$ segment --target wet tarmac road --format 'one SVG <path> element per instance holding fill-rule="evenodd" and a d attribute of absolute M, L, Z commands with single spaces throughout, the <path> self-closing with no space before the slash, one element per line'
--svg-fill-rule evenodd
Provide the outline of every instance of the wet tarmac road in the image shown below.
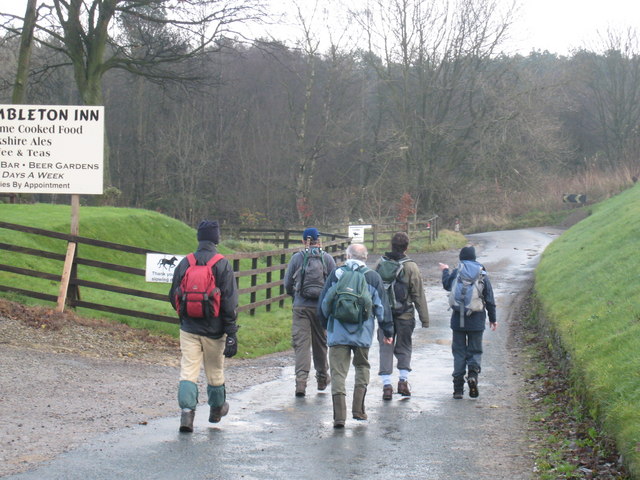
<path fill-rule="evenodd" d="M 348 417 L 345 430 L 333 430 L 330 387 L 326 392 L 317 392 L 311 382 L 305 398 L 293 397 L 293 367 L 286 367 L 278 380 L 262 384 L 230 396 L 231 412 L 217 426 L 207 423 L 208 408 L 197 410 L 194 434 L 179 434 L 179 418 L 173 417 L 104 435 L 29 472 L 7 477 L 18 479 L 312 479 L 378 478 L 431 479 L 530 479 L 532 469 L 523 413 L 519 406 L 521 393 L 518 360 L 509 349 L 509 323 L 519 320 L 511 316 L 513 303 L 529 283 L 540 253 L 559 232 L 549 228 L 470 235 L 469 240 L 477 245 L 478 259 L 489 270 L 498 305 L 498 332 L 486 331 L 479 399 L 452 400 L 449 316 L 445 293 L 435 280 L 440 276 L 436 265 L 421 265 L 432 281 L 426 284 L 432 327 L 414 332 L 414 351 L 410 381 L 413 396 L 405 398 L 395 395 L 392 401 L 382 401 L 382 384 L 377 376 L 378 354 L 376 341 L 370 352 L 372 372 L 366 404 L 369 421 L 360 422 Z M 347 380 L 350 392 L 353 380 L 353 367 Z M 456 256 L 447 261 L 454 268 Z M 349 393 L 347 400 L 349 412 L 351 397 Z"/>

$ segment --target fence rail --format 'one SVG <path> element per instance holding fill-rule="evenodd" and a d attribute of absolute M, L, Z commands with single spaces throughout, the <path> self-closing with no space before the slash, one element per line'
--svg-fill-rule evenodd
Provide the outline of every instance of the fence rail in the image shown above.
<path fill-rule="evenodd" d="M 231 264 L 238 287 L 239 296 L 248 295 L 250 301 L 239 304 L 238 311 L 253 314 L 257 308 L 264 307 L 269 311 L 272 304 L 277 303 L 282 307 L 287 296 L 284 287 L 284 279 L 288 256 L 298 251 L 299 247 L 257 252 L 241 252 L 225 255 Z M 76 250 L 73 260 L 71 277 L 69 281 L 69 293 L 65 300 L 69 307 L 78 307 L 165 322 L 178 323 L 176 316 L 172 316 L 124 308 L 120 306 L 107 305 L 82 299 L 80 295 L 80 287 L 98 290 L 131 297 L 137 297 L 155 300 L 168 303 L 167 294 L 99 282 L 86 278 L 79 278 L 77 266 L 80 265 L 104 269 L 130 275 L 145 277 L 146 270 L 130 266 L 109 263 L 92 259 L 79 257 Z M 0 222 L 0 228 L 62 240 L 71 243 L 89 245 L 144 256 L 148 253 L 164 253 L 149 249 L 110 242 L 4 222 Z M 29 255 L 61 262 L 65 262 L 66 257 L 64 253 L 54 252 L 1 242 L 0 249 L 20 255 Z M 0 271 L 42 279 L 60 284 L 63 280 L 63 275 L 0 263 Z M 348 239 L 343 236 L 327 234 L 329 240 L 324 243 L 325 250 L 337 259 L 344 259 Z M 56 303 L 60 297 L 38 290 L 30 290 L 0 284 L 0 291 L 13 293 Z M 258 294 L 264 291 L 264 298 L 258 299 Z M 267 266 L 258 266 L 261 261 Z"/>
<path fill-rule="evenodd" d="M 440 227 L 440 219 L 437 214 L 427 218 L 421 218 L 400 222 L 395 220 L 370 222 L 363 221 L 362 224 L 371 225 L 365 231 L 365 243 L 372 252 L 377 252 L 388 247 L 392 236 L 399 231 L 407 233 L 413 242 L 427 239 L 430 244 L 437 239 Z M 287 248 L 291 245 L 300 243 L 303 229 L 290 229 L 286 230 L 263 228 L 240 228 L 237 235 L 242 239 L 253 241 L 260 241 L 272 243 Z M 349 224 L 334 224 L 322 226 L 324 230 L 348 232 Z M 346 234 L 322 233 L 322 235 L 329 237 L 333 240 L 340 239 L 350 239 Z"/>

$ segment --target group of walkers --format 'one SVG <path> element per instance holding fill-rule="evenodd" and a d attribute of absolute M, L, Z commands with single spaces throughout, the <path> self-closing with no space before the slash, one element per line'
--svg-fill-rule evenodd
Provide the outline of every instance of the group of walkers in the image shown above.
<path fill-rule="evenodd" d="M 391 238 L 391 250 L 381 257 L 372 269 L 367 267 L 368 252 L 365 245 L 356 243 L 347 246 L 345 264 L 337 266 L 332 256 L 322 249 L 319 230 L 310 226 L 302 234 L 303 248 L 293 255 L 287 267 L 284 281 L 286 292 L 293 297 L 292 341 L 295 357 L 295 397 L 305 397 L 313 362 L 318 392 L 331 386 L 334 428 L 344 428 L 347 415 L 346 380 L 351 363 L 355 371 L 351 413 L 355 420 L 366 420 L 365 399 L 370 381 L 369 351 L 376 331 L 379 344 L 379 373 L 382 383 L 382 400 L 392 400 L 394 393 L 406 397 L 411 396 L 409 377 L 411 371 L 412 337 L 416 324 L 416 314 L 423 328 L 429 327 L 429 315 L 422 277 L 417 264 L 408 257 L 409 236 L 401 231 Z M 192 432 L 198 397 L 197 379 L 202 365 L 206 373 L 210 423 L 218 423 L 229 409 L 225 391 L 224 360 L 237 353 L 237 287 L 230 264 L 216 249 L 219 239 L 219 224 L 215 221 L 202 221 L 198 228 L 198 249 L 181 261 L 175 269 L 169 297 L 180 318 L 180 336 L 181 362 L 178 401 L 181 409 L 180 432 Z M 445 264 L 440 264 L 443 286 L 450 294 L 453 364 L 453 399 L 463 399 L 465 378 L 472 398 L 479 396 L 478 377 L 481 370 L 482 338 L 487 316 L 492 330 L 497 326 L 495 304 L 492 287 L 485 268 L 477 262 L 474 246 L 467 246 L 460 251 L 458 267 L 452 270 Z M 394 357 L 399 374 L 395 393 L 392 378 Z"/>

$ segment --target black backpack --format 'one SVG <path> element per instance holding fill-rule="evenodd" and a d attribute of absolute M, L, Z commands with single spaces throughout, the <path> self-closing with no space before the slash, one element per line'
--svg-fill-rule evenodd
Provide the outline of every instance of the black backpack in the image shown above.
<path fill-rule="evenodd" d="M 313 247 L 303 251 L 303 259 L 301 267 L 297 270 L 294 277 L 295 281 L 295 292 L 304 298 L 312 300 L 317 300 L 323 290 L 326 278 L 328 276 L 327 267 L 325 263 L 324 253 L 322 249 L 318 247 Z"/>

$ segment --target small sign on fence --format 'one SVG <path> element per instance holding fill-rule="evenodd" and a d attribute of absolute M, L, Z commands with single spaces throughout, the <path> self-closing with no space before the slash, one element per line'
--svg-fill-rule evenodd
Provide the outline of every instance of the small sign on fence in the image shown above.
<path fill-rule="evenodd" d="M 181 255 L 174 255 L 166 254 L 148 253 L 146 257 L 146 265 L 145 278 L 147 282 L 164 283 L 172 283 L 175 268 L 185 256 Z"/>
<path fill-rule="evenodd" d="M 352 243 L 364 243 L 364 230 L 372 228 L 372 225 L 348 225 L 348 236 L 352 238 Z"/>

